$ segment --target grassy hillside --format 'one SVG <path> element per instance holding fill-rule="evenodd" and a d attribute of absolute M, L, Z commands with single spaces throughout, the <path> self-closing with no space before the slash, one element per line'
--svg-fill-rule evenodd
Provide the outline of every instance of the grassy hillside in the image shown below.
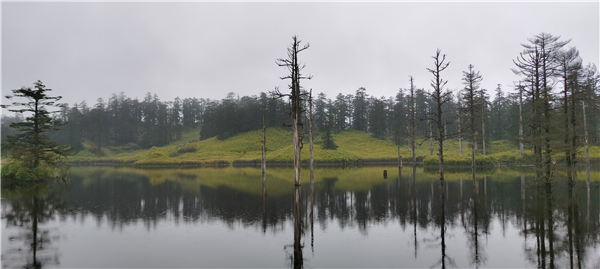
<path fill-rule="evenodd" d="M 154 147 L 150 149 L 131 149 L 126 146 L 102 148 L 101 152 L 95 149 L 91 143 L 84 143 L 85 149 L 72 156 L 68 157 L 67 161 L 74 163 L 101 163 L 145 165 L 196 165 L 244 163 L 256 164 L 260 162 L 261 154 L 262 132 L 258 130 L 237 135 L 225 140 L 219 140 L 215 137 L 201 141 L 198 140 L 199 129 L 186 131 L 181 140 L 174 142 L 162 147 Z M 398 148 L 392 141 L 376 139 L 367 133 L 359 131 L 344 131 L 333 136 L 339 148 L 335 150 L 323 150 L 320 145 L 321 141 L 320 136 L 315 137 L 314 156 L 316 164 L 349 164 L 367 162 L 397 161 Z M 267 133 L 267 163 L 293 163 L 293 150 L 291 130 L 282 128 L 268 128 Z M 507 141 L 495 141 L 488 145 L 488 156 L 477 155 L 478 164 L 494 164 L 500 162 L 518 162 L 524 160 L 519 155 L 517 146 L 513 142 Z M 447 140 L 444 145 L 446 163 L 450 165 L 470 165 L 470 147 L 469 143 L 463 143 L 463 156 L 459 155 L 458 142 L 454 140 Z M 426 165 L 437 165 L 437 145 L 434 140 L 434 154 L 430 157 L 429 140 L 425 140 L 421 145 L 417 145 L 416 153 L 418 160 L 423 160 Z M 309 156 L 308 138 L 306 136 L 302 156 L 303 162 L 308 162 Z M 410 159 L 411 154 L 405 145 L 400 147 L 400 153 L 406 163 Z M 594 148 L 591 152 L 600 156 L 600 151 Z"/>

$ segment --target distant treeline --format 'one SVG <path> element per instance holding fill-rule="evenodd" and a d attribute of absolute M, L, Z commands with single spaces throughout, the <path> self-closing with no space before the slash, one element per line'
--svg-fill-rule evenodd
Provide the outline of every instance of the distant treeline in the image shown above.
<path fill-rule="evenodd" d="M 201 140 L 216 136 L 221 140 L 243 132 L 261 129 L 263 112 L 268 126 L 281 126 L 290 122 L 287 116 L 287 104 L 281 99 L 276 99 L 269 93 L 262 92 L 259 96 L 238 96 L 231 92 L 221 101 L 201 98 L 177 98 L 172 101 L 161 101 L 156 94 L 148 93 L 143 101 L 126 97 L 124 93 L 114 94 L 106 103 L 101 99 L 91 108 L 84 102 L 70 106 L 65 104 L 60 112 L 55 114 L 55 119 L 67 124 L 48 135 L 52 138 L 80 149 L 83 139 L 87 139 L 97 147 L 112 146 L 127 146 L 131 148 L 161 146 L 181 138 L 184 129 L 202 126 L 199 136 Z M 368 94 L 366 88 L 360 88 L 353 94 L 338 94 L 333 101 L 322 93 L 317 94 L 313 101 L 313 127 L 318 132 L 330 131 L 358 130 L 368 132 L 378 139 L 391 139 L 399 145 L 407 144 L 408 113 L 411 103 L 406 89 L 400 89 L 394 97 L 375 97 Z M 506 94 L 499 85 L 491 102 L 485 94 L 486 105 L 482 115 L 486 123 L 486 140 L 518 140 L 519 126 L 519 94 Z M 433 102 L 423 89 L 416 89 L 414 97 L 417 136 L 426 138 L 430 130 L 429 121 L 420 119 L 426 119 L 428 111 L 432 108 Z M 598 145 L 600 141 L 599 131 L 600 121 L 598 106 L 598 92 L 588 91 L 585 98 L 590 101 L 586 112 L 590 143 Z M 448 138 L 455 137 L 459 130 L 457 122 L 462 103 L 455 95 L 451 101 L 445 104 Z M 12 132 L 8 126 L 11 122 L 22 121 L 22 116 L 2 116 L 2 141 Z M 525 126 L 529 125 L 529 113 L 524 113 Z M 524 111 L 528 111 L 528 101 L 524 100 Z M 554 104 L 558 111 L 560 104 Z M 582 111 L 579 118 L 583 122 Z M 305 122 L 308 116 L 306 111 Z"/>
<path fill-rule="evenodd" d="M 548 39 L 549 44 L 557 44 L 553 51 L 540 53 L 537 47 L 524 45 L 525 50 L 515 62 L 517 67 L 514 72 L 524 77 L 516 86 L 516 93 L 506 94 L 500 84 L 494 89 L 479 89 L 480 74 L 470 65 L 461 78 L 465 88 L 450 90 L 449 100 L 442 105 L 445 138 L 458 138 L 475 141 L 483 146 L 483 141 L 510 140 L 516 143 L 522 141 L 539 153 L 540 147 L 562 150 L 574 150 L 588 141 L 589 145 L 600 145 L 600 74 L 594 65 L 583 66 L 575 48 L 561 49 L 568 41 L 558 44 L 557 38 L 547 34 L 542 34 L 529 41 L 534 43 Z M 59 129 L 46 135 L 58 142 L 71 145 L 76 149 L 82 149 L 85 139 L 98 149 L 108 146 L 121 146 L 125 149 L 146 148 L 163 145 L 180 139 L 184 130 L 200 127 L 199 140 L 211 138 L 225 139 L 240 133 L 261 128 L 263 113 L 268 127 L 289 125 L 289 104 L 272 92 L 240 97 L 232 92 L 220 101 L 201 98 L 176 98 L 172 101 L 161 101 L 157 95 L 149 93 L 142 100 L 129 98 L 122 92 L 111 96 L 107 103 L 100 97 L 92 108 L 84 102 L 71 105 L 66 104 L 54 115 L 56 123 L 65 123 Z M 412 78 L 410 88 L 400 90 L 392 97 L 377 97 L 368 94 L 365 88 L 359 88 L 352 94 L 339 94 L 331 99 L 321 92 L 313 96 L 313 128 L 317 134 L 353 130 L 368 132 L 377 139 L 390 139 L 398 145 L 409 144 L 413 120 L 417 144 L 430 136 L 437 127 L 430 117 L 438 109 L 432 96 L 426 89 L 413 87 Z M 15 132 L 7 126 L 12 122 L 24 120 L 22 115 L 9 116 L 2 115 L 2 142 L 6 142 L 6 136 Z M 304 133 L 308 132 L 308 98 L 304 98 L 303 119 Z M 521 140 L 519 134 L 521 116 L 524 134 Z"/>

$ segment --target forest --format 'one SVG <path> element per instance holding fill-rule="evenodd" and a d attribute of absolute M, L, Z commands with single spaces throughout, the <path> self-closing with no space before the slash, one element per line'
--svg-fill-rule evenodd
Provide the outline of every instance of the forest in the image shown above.
<path fill-rule="evenodd" d="M 574 152 L 583 145 L 600 145 L 600 75 L 594 64 L 584 65 L 575 47 L 565 48 L 570 40 L 562 41 L 550 34 L 543 33 L 529 39 L 523 46 L 523 52 L 514 59 L 514 74 L 521 76 L 518 83 L 500 84 L 494 89 L 481 88 L 479 84 L 484 77 L 473 65 L 465 67 L 462 78 L 444 78 L 455 80 L 462 79 L 464 89 L 445 89 L 442 120 L 445 139 L 473 142 L 474 149 L 485 154 L 487 142 L 507 140 L 537 153 L 550 147 L 555 151 L 566 152 L 565 158 L 575 160 Z M 183 132 L 199 128 L 198 139 L 202 140 L 214 137 L 223 140 L 241 133 L 261 129 L 263 115 L 269 128 L 289 125 L 289 104 L 283 99 L 279 99 L 273 90 L 250 96 L 240 96 L 231 91 L 221 100 L 198 98 L 176 98 L 172 101 L 160 100 L 157 94 L 148 93 L 142 100 L 129 97 L 123 92 L 113 94 L 108 100 L 99 99 L 92 107 L 86 103 L 64 104 L 53 116 L 59 128 L 46 134 L 52 139 L 72 146 L 75 151 L 82 150 L 84 141 L 89 141 L 101 156 L 103 147 L 109 146 L 133 149 L 159 147 L 180 139 Z M 351 130 L 367 131 L 374 138 L 393 141 L 397 146 L 407 146 L 413 141 L 420 143 L 429 142 L 438 126 L 431 116 L 438 108 L 430 89 L 416 87 L 412 78 L 393 96 L 373 96 L 363 87 L 333 96 L 318 93 L 311 97 L 313 105 L 313 128 L 317 136 Z M 14 122 L 23 121 L 23 115 L 2 115 L 2 144 L 8 136 L 16 132 L 8 126 Z M 308 123 L 308 97 L 302 100 L 302 122 Z M 305 125 L 302 132 L 309 133 Z"/>

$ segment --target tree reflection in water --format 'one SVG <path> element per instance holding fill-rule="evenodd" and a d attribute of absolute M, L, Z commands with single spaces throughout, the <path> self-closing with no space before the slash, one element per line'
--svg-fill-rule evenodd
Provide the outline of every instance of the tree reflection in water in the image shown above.
<path fill-rule="evenodd" d="M 58 240 L 59 238 L 55 230 L 48 228 L 44 228 L 44 224 L 53 219 L 58 210 L 64 207 L 64 203 L 60 196 L 63 186 L 53 182 L 42 182 L 19 187 L 12 188 L 3 188 L 2 197 L 10 202 L 2 204 L 2 218 L 6 219 L 6 229 L 2 232 L 8 232 L 9 244 L 2 246 L 3 250 L 2 261 L 4 268 L 41 268 L 45 265 L 59 265 L 59 253 L 58 248 L 52 246 L 52 242 Z"/>
<path fill-rule="evenodd" d="M 446 189 L 447 188 L 445 180 L 439 180 L 439 209 L 438 216 L 436 219 L 436 224 L 440 230 L 440 234 L 439 237 L 428 240 L 431 244 L 436 244 L 438 241 L 441 251 L 441 257 L 436 264 L 430 267 L 442 266 L 440 268 L 445 268 L 448 266 L 453 268 L 457 266 L 456 265 L 454 259 L 448 256 L 446 251 L 447 251 L 446 239 L 447 235 L 446 210 L 446 200 L 447 196 Z M 433 195 L 433 188 L 432 193 Z"/>
<path fill-rule="evenodd" d="M 286 258 L 295 268 L 308 262 L 302 251 L 303 242 L 310 240 L 313 261 L 322 261 L 324 256 L 331 255 L 325 244 L 315 252 L 314 239 L 321 233 L 338 233 L 357 231 L 364 238 L 370 237 L 369 230 L 385 229 L 391 233 L 402 232 L 408 227 L 410 254 L 417 266 L 430 266 L 429 254 L 431 246 L 441 251 L 439 266 L 450 267 L 449 252 L 459 266 L 497 266 L 496 239 L 503 236 L 511 236 L 511 250 L 523 248 L 518 251 L 526 254 L 520 266 L 535 266 L 541 268 L 593 268 L 597 265 L 600 228 L 600 216 L 598 185 L 586 170 L 577 173 L 585 178 L 569 186 L 565 172 L 557 172 L 549 185 L 528 170 L 507 170 L 477 171 L 478 178 L 469 179 L 475 172 L 446 173 L 444 184 L 440 185 L 434 175 L 415 166 L 403 176 L 409 180 L 405 182 L 401 178 L 360 185 L 371 178 L 363 179 L 367 173 L 359 173 L 360 179 L 348 179 L 330 171 L 320 172 L 330 176 L 319 179 L 319 169 L 315 173 L 315 184 L 295 188 L 277 181 L 278 170 L 272 168 L 268 184 L 261 182 L 260 169 L 253 181 L 238 181 L 251 183 L 255 190 L 215 184 L 203 184 L 199 179 L 206 170 L 179 170 L 157 183 L 140 172 L 98 169 L 97 173 L 76 177 L 69 182 L 69 191 L 61 193 L 51 186 L 11 192 L 3 188 L 3 217 L 8 225 L 1 231 L 8 244 L 2 249 L 2 262 L 9 267 L 37 266 L 57 264 L 61 242 L 55 239 L 57 232 L 49 229 L 49 220 L 63 221 L 70 218 L 85 226 L 85 219 L 96 219 L 98 229 L 113 229 L 142 223 L 149 231 L 160 222 L 186 223 L 196 225 L 222 223 L 231 230 L 255 228 L 269 241 L 272 235 L 285 233 L 287 224 L 294 224 L 294 243 L 286 247 Z M 466 245 L 451 245 L 458 236 L 466 239 Z M 497 234 L 506 229 L 517 230 L 517 234 Z M 376 181 L 382 177 L 377 168 Z M 310 238 L 303 238 L 306 232 L 312 233 Z M 223 182 L 237 179 L 223 178 Z M 356 173 L 367 170 L 349 170 Z"/>
<path fill-rule="evenodd" d="M 468 247 L 470 251 L 470 264 L 477 268 L 478 268 L 486 263 L 487 257 L 485 250 L 482 243 L 482 237 L 486 236 L 488 232 L 488 220 L 490 216 L 487 216 L 487 208 L 485 204 L 487 193 L 487 178 L 484 177 L 484 190 L 482 195 L 479 191 L 479 186 L 475 169 L 472 169 L 472 180 L 474 183 L 472 187 L 472 195 L 470 201 L 470 213 L 467 218 L 470 225 L 464 225 L 467 239 Z M 483 199 L 483 206 L 481 205 Z"/>
<path fill-rule="evenodd" d="M 411 221 L 413 225 L 414 249 L 414 255 L 416 260 L 417 256 L 418 245 L 417 232 L 417 200 L 416 177 L 416 167 L 413 162 L 412 171 L 412 175 L 411 173 L 410 178 L 411 202 Z"/>
<path fill-rule="evenodd" d="M 303 253 L 303 246 L 301 241 L 303 233 L 302 214 L 301 193 L 301 189 L 299 185 L 296 185 L 294 192 L 294 238 L 292 247 L 293 251 L 292 253 L 286 252 L 286 255 L 288 255 L 290 262 L 290 268 L 303 268 L 304 264 Z M 291 246 L 287 245 L 283 247 L 287 252 L 287 248 Z"/>

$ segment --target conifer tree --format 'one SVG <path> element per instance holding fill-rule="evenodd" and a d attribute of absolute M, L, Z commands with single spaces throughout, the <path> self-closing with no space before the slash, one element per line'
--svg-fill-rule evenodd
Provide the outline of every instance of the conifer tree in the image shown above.
<path fill-rule="evenodd" d="M 54 166 L 61 158 L 66 156 L 71 147 L 61 145 L 50 139 L 44 133 L 54 130 L 63 123 L 52 120 L 51 112 L 46 109 L 53 107 L 58 108 L 61 106 L 56 103 L 63 97 L 59 96 L 53 97 L 47 95 L 50 90 L 39 80 L 34 83 L 34 88 L 24 87 L 18 89 L 12 90 L 13 96 L 6 96 L 7 100 L 15 97 L 24 98 L 28 100 L 23 102 L 16 101 L 9 105 L 3 105 L 4 108 L 9 107 L 19 107 L 8 111 L 27 114 L 25 121 L 12 123 L 10 127 L 18 129 L 19 133 L 8 137 L 7 145 L 3 145 L 8 151 L 12 159 L 21 163 L 24 167 L 31 168 L 36 168 L 42 164 L 50 166 Z"/>

